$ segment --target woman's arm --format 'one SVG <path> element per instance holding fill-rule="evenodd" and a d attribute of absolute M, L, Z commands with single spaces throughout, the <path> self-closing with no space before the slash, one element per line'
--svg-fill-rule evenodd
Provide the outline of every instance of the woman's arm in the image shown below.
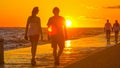
<path fill-rule="evenodd" d="M 29 18 L 28 18 L 25 30 L 25 37 L 23 37 L 27 40 L 28 40 L 28 36 L 27 36 L 29 23 Z"/>

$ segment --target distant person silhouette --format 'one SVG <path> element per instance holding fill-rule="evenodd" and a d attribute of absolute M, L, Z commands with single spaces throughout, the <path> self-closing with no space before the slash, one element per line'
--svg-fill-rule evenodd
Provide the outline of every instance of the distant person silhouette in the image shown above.
<path fill-rule="evenodd" d="M 60 63 L 59 58 L 60 60 L 60 57 L 63 52 L 65 45 L 65 40 L 67 39 L 66 28 L 65 21 L 64 17 L 60 16 L 59 15 L 60 10 L 58 9 L 60 8 L 56 7 L 53 9 L 53 12 L 54 16 L 50 17 L 47 24 L 48 26 L 49 35 L 51 40 L 51 45 L 53 49 L 53 53 L 54 59 L 55 60 L 54 63 L 55 65 L 59 65 Z M 58 52 L 57 53 L 58 46 L 59 48 Z"/>
<path fill-rule="evenodd" d="M 118 44 L 118 33 L 119 35 L 120 26 L 117 20 L 115 20 L 115 23 L 113 25 L 113 30 L 115 34 L 115 43 Z"/>
<path fill-rule="evenodd" d="M 110 36 L 112 28 L 111 24 L 108 19 L 106 23 L 105 22 L 104 31 L 106 32 L 107 44 L 110 44 Z"/>
<path fill-rule="evenodd" d="M 36 64 L 35 58 L 37 46 L 40 34 L 41 36 L 42 41 L 43 40 L 42 31 L 40 18 L 37 16 L 35 15 L 37 15 L 39 11 L 38 7 L 34 7 L 32 11 L 32 15 L 28 17 L 27 23 L 26 26 L 25 35 L 25 39 L 28 40 L 28 36 L 31 43 L 31 53 L 32 55 L 31 64 L 34 65 Z"/>

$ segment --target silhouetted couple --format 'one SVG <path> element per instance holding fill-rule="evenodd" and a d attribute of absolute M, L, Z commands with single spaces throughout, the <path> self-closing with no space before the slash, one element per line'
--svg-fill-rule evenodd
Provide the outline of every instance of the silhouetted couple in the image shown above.
<path fill-rule="evenodd" d="M 114 25 L 113 23 L 113 28 L 110 22 L 109 21 L 108 19 L 105 25 L 104 29 L 106 32 L 107 44 L 110 44 L 110 37 L 111 31 L 114 31 L 115 35 L 115 43 L 118 44 L 118 36 L 119 38 L 118 34 L 119 36 L 120 26 L 117 20 L 116 19 Z"/>
<path fill-rule="evenodd" d="M 64 17 L 60 16 L 59 15 L 60 10 L 58 9 L 60 8 L 56 7 L 53 9 L 53 12 L 54 16 L 50 17 L 47 24 L 49 30 L 50 27 L 51 29 L 50 33 L 48 30 L 51 41 L 51 45 L 53 49 L 54 63 L 55 65 L 59 65 L 60 63 L 60 57 L 63 52 L 65 45 L 65 40 L 67 39 L 66 28 L 65 21 Z M 31 43 L 31 53 L 32 55 L 31 64 L 34 65 L 36 64 L 35 58 L 37 45 L 38 44 L 39 36 L 41 36 L 41 40 L 43 40 L 43 36 L 42 31 L 40 18 L 35 15 L 37 15 L 39 10 L 38 11 L 38 7 L 34 7 L 32 13 L 32 14 L 28 19 L 25 32 L 25 39 L 28 40 L 28 36 Z M 57 53 L 58 46 L 59 48 L 58 52 Z"/>

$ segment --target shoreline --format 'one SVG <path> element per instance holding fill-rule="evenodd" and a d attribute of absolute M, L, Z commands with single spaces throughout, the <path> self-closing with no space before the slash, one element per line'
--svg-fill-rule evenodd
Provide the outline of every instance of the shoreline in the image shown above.
<path fill-rule="evenodd" d="M 20 43 L 19 43 L 15 46 L 10 47 L 7 49 L 8 48 L 4 48 L 4 51 L 13 50 L 17 49 L 22 48 L 30 47 L 31 44 L 30 43 L 28 40 L 27 42 L 29 42 L 29 43 L 24 43 L 26 44 Z M 102 34 L 97 34 L 99 35 L 90 36 L 78 38 L 74 38 L 68 39 L 71 41 L 83 39 L 94 37 L 101 35 Z M 43 41 L 39 40 L 38 45 L 50 44 L 50 41 L 46 40 L 41 40 Z M 26 42 L 26 39 L 25 41 Z M 4 45 L 5 45 L 5 44 L 4 43 Z"/>
<path fill-rule="evenodd" d="M 1 27 L 0 30 L 1 34 L 0 32 L 0 36 L 2 36 L 3 37 L 5 41 L 4 42 L 4 50 L 10 50 L 19 48 L 30 47 L 31 43 L 30 45 L 30 42 L 25 40 L 24 37 L 24 29 L 26 28 L 22 27 Z M 94 28 L 68 28 L 68 39 L 71 40 L 77 40 L 85 38 L 93 37 L 99 35 L 99 34 L 103 34 L 103 29 L 101 28 L 96 28 L 92 27 Z M 41 29 L 43 30 L 43 35 L 44 35 L 43 39 L 46 40 L 47 40 L 47 35 L 46 28 Z M 41 42 L 40 45 L 44 43 L 44 44 L 49 43 L 47 41 L 45 42 Z"/>
<path fill-rule="evenodd" d="M 21 44 L 17 46 L 17 45 L 7 49 L 8 48 L 4 48 L 4 52 L 5 51 L 13 50 L 23 48 L 31 47 L 31 46 L 28 42 L 27 45 L 25 45 Z M 38 47 L 39 46 L 46 44 L 49 44 L 51 42 L 47 41 L 39 41 L 38 43 Z"/>

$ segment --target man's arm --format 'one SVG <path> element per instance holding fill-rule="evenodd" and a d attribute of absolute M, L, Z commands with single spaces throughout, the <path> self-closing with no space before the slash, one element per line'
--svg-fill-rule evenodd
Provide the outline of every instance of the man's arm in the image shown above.
<path fill-rule="evenodd" d="M 67 40 L 68 39 L 67 32 L 66 22 L 64 18 L 64 28 L 65 36 L 65 40 Z"/>
<path fill-rule="evenodd" d="M 43 33 L 42 32 L 41 21 L 39 17 L 39 27 L 41 38 L 42 41 L 43 39 Z"/>

